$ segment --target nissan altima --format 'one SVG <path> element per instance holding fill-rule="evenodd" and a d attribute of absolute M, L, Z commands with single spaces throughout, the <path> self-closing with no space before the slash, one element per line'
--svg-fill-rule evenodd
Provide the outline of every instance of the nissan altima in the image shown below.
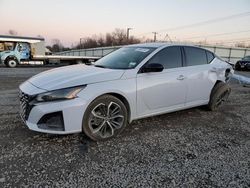
<path fill-rule="evenodd" d="M 176 44 L 158 43 L 147 43 L 127 46 L 119 49 L 100 59 L 92 65 L 75 65 L 52 69 L 34 76 L 20 85 L 20 114 L 22 119 L 29 129 L 41 132 L 55 134 L 66 134 L 82 132 L 95 141 L 108 139 L 117 135 L 122 132 L 126 125 L 134 120 L 203 105 L 207 105 L 209 110 L 217 110 L 222 103 L 227 100 L 231 90 L 227 82 L 233 72 L 231 66 L 211 52 L 204 49 L 192 46 Z"/>

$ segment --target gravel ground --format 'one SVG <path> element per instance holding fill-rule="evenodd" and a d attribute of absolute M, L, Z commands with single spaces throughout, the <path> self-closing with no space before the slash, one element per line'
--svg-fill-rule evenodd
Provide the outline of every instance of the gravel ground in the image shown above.
<path fill-rule="evenodd" d="M 13 69 L 0 67 L 0 187 L 49 187 L 53 186 L 60 187 L 188 187 L 250 187 L 250 88 L 243 87 L 231 81 L 232 93 L 228 102 L 217 112 L 207 111 L 204 107 L 200 107 L 141 120 L 134 122 L 126 128 L 123 134 L 116 138 L 105 142 L 94 142 L 90 140 L 83 134 L 78 134 L 63 136 L 56 136 L 32 132 L 23 125 L 18 115 L 18 108 L 17 89 L 19 84 L 31 76 L 49 68 L 36 67 L 30 68 L 26 67 Z M 244 75 L 250 77 L 250 72 L 243 72 Z"/>

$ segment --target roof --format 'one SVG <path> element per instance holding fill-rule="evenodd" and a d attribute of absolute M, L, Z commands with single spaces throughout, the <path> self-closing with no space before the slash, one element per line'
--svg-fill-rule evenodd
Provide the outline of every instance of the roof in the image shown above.
<path fill-rule="evenodd" d="M 170 46 L 177 46 L 175 45 L 180 46 L 194 46 L 196 45 L 188 44 L 181 43 L 175 42 L 157 42 L 153 43 L 145 43 L 130 45 L 128 46 L 136 47 L 155 48 L 165 47 Z"/>
<path fill-rule="evenodd" d="M 0 41 L 13 42 L 22 42 L 35 43 L 39 42 L 44 41 L 44 38 L 36 37 L 31 37 L 17 36 L 1 35 L 0 36 Z"/>
<path fill-rule="evenodd" d="M 163 46 L 170 45 L 169 43 L 162 43 L 156 42 L 154 43 L 146 43 L 136 44 L 130 45 L 128 46 L 135 47 L 143 47 L 154 48 L 158 48 Z"/>

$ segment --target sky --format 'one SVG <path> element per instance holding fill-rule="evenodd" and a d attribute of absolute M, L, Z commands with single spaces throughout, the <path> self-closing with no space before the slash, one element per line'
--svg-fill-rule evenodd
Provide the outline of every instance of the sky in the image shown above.
<path fill-rule="evenodd" d="M 167 29 L 200 22 L 246 12 L 250 12 L 250 0 L 0 0 L 0 35 L 6 35 L 10 29 L 17 31 L 18 35 L 25 36 L 43 36 L 49 45 L 54 38 L 59 39 L 66 46 L 70 46 L 77 43 L 81 37 L 89 37 L 93 35 L 105 34 L 107 32 L 111 32 L 116 28 L 125 29 L 129 27 L 134 28 L 129 33 L 136 37 L 142 37 L 153 38 L 152 32 L 158 32 L 157 39 L 164 39 L 167 33 L 172 40 L 182 40 L 193 37 L 195 41 L 206 40 L 211 41 L 250 40 L 250 15 L 227 20 L 220 22 L 216 22 L 200 26 L 168 31 Z M 225 35 L 206 37 L 209 35 L 221 34 L 222 33 L 233 33 L 235 34 Z M 240 31 L 244 32 L 236 33 Z"/>

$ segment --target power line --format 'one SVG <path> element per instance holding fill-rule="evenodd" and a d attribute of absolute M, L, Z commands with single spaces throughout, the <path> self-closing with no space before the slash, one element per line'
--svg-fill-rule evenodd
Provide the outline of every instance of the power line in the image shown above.
<path fill-rule="evenodd" d="M 233 39 L 223 40 L 219 40 L 215 41 L 215 42 L 219 41 L 217 42 L 228 42 L 226 41 L 232 42 L 242 40 L 240 41 L 246 40 L 250 40 L 250 38 L 248 37 L 246 38 L 241 38 Z"/>
<path fill-rule="evenodd" d="M 214 19 L 208 20 L 201 22 L 199 22 L 191 24 L 180 26 L 166 29 L 160 30 L 156 31 L 158 32 L 171 31 L 177 30 L 184 29 L 192 27 L 202 26 L 203 25 L 210 24 L 223 21 L 237 18 L 248 16 L 250 15 L 250 12 L 244 12 L 242 13 L 236 14 L 227 16 Z M 151 33 L 152 32 L 147 32 L 149 33 L 143 33 L 136 36 L 139 36 Z"/>
<path fill-rule="evenodd" d="M 234 41 L 220 42 L 211 42 L 214 44 L 218 43 L 217 44 L 219 43 L 224 44 L 231 44 L 236 43 L 240 43 L 244 42 L 242 43 L 246 42 L 250 42 L 250 39 L 246 40 L 242 40 Z"/>
<path fill-rule="evenodd" d="M 184 40 L 192 39 L 199 38 L 203 38 L 215 36 L 232 35 L 231 34 L 243 33 L 250 32 L 250 30 L 246 30 L 242 31 L 233 32 L 221 33 L 208 35 L 198 36 L 186 38 L 182 39 Z"/>

